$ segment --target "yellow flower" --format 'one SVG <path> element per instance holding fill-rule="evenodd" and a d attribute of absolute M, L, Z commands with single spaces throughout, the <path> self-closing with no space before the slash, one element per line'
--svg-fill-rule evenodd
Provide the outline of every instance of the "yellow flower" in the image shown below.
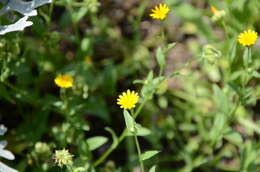
<path fill-rule="evenodd" d="M 139 98 L 138 93 L 137 93 L 134 91 L 127 90 L 127 91 L 122 93 L 117 100 L 117 104 L 120 105 L 120 108 L 125 109 L 131 109 L 135 107 L 136 103 L 137 103 Z"/>
<path fill-rule="evenodd" d="M 211 10 L 213 14 L 212 19 L 214 22 L 215 22 L 223 18 L 224 16 L 225 18 L 226 12 L 223 10 L 218 10 L 217 8 L 213 7 L 211 7 Z"/>
<path fill-rule="evenodd" d="M 166 4 L 159 4 L 159 5 L 154 7 L 154 9 L 151 9 L 152 13 L 150 15 L 152 18 L 161 20 L 165 19 L 170 9 L 169 8 Z"/>
<path fill-rule="evenodd" d="M 254 45 L 256 41 L 258 38 L 258 33 L 250 29 L 246 30 L 244 32 L 240 33 L 238 37 L 238 41 L 241 45 L 245 46 L 249 46 Z"/>
<path fill-rule="evenodd" d="M 92 62 L 92 60 L 91 56 L 86 56 L 84 59 L 84 61 L 88 63 Z"/>
<path fill-rule="evenodd" d="M 70 154 L 68 150 L 64 149 L 60 150 L 56 150 L 54 154 L 53 158 L 56 164 L 60 167 L 63 167 L 61 166 L 65 165 L 67 166 L 72 164 L 72 161 L 73 155 Z"/>
<path fill-rule="evenodd" d="M 56 85 L 62 88 L 68 88 L 73 86 L 73 79 L 71 75 L 60 75 L 56 77 L 55 80 L 54 79 Z"/>
<path fill-rule="evenodd" d="M 213 14 L 214 14 L 218 12 L 218 9 L 212 6 L 211 5 L 211 10 Z"/>

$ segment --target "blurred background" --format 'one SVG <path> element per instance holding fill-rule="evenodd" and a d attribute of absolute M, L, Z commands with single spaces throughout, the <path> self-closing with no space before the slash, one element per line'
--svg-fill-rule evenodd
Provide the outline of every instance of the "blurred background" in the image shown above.
<path fill-rule="evenodd" d="M 163 1 L 147 0 L 53 0 L 55 1 L 38 9 L 38 15 L 29 19 L 35 24 L 21 32 L 9 33 L 0 37 L 0 122 L 9 129 L 1 139 L 8 141 L 7 149 L 14 153 L 16 159 L 12 161 L 0 159 L 6 164 L 22 172 L 66 171 L 65 168 L 56 167 L 52 158 L 54 150 L 65 148 L 72 154 L 76 166 L 85 166 L 85 171 L 92 171 L 93 162 L 107 150 L 112 142 L 111 134 L 103 128 L 110 127 L 119 136 L 125 127 L 122 111 L 116 103 L 116 99 L 121 92 L 130 89 L 140 93 L 144 85 L 133 82 L 137 80 L 145 80 L 150 70 L 157 76 L 160 70 L 155 58 L 156 50 L 159 46 L 163 47 L 172 42 L 177 44 L 166 54 L 166 65 L 163 75 L 168 76 L 177 71 L 179 75 L 172 77 L 159 84 L 153 99 L 146 103 L 137 121 L 152 132 L 149 136 L 139 137 L 142 150 L 160 150 L 159 154 L 144 162 L 147 169 L 156 164 L 158 172 L 224 172 L 229 171 L 252 172 L 260 171 L 260 147 L 259 136 L 260 132 L 259 99 L 260 91 L 258 69 L 260 65 L 259 40 L 252 48 L 253 63 L 248 70 L 254 71 L 247 84 L 241 81 L 245 70 L 243 66 L 243 47 L 237 44 L 237 37 L 240 32 L 250 28 L 260 33 L 260 0 L 167 0 Z M 94 171 L 111 172 L 139 171 L 134 142 L 129 136 L 118 147 L 103 163 L 96 167 Z M 71 117 L 64 115 L 64 103 L 61 99 L 60 88 L 55 85 L 54 78 L 63 72 L 74 76 L 74 87 L 66 90 L 67 112 Z M 170 9 L 169 15 L 162 21 L 153 19 L 149 16 L 151 8 L 160 3 L 166 3 Z M 102 136 L 108 138 L 108 142 L 91 152 L 87 147 L 86 139 L 94 136 Z M 0 18 L 2 24 L 16 20 L 19 14 L 13 12 Z M 223 12 L 220 16 L 211 10 L 211 6 Z"/>

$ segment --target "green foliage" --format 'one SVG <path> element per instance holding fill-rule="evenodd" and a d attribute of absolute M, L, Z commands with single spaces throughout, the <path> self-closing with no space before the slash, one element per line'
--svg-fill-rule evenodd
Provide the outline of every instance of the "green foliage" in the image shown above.
<path fill-rule="evenodd" d="M 99 136 L 94 136 L 96 137 L 92 137 L 87 139 L 87 143 L 89 146 L 89 150 L 92 151 L 98 148 L 107 142 L 109 140 L 105 137 Z"/>
<path fill-rule="evenodd" d="M 123 110 L 125 111 L 123 112 L 126 126 L 129 132 L 134 133 L 136 133 L 135 124 L 135 122 L 133 118 L 127 110 Z"/>
<path fill-rule="evenodd" d="M 152 151 L 147 151 L 141 154 L 141 157 L 142 161 L 149 159 L 159 153 L 159 151 L 154 150 Z"/>

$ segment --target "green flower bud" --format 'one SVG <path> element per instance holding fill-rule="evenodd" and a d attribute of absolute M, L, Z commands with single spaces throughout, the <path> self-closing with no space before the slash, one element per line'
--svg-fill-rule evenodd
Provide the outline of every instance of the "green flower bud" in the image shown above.
<path fill-rule="evenodd" d="M 50 148 L 48 144 L 43 142 L 37 142 L 35 145 L 35 152 L 39 154 L 42 154 L 50 152 Z"/>

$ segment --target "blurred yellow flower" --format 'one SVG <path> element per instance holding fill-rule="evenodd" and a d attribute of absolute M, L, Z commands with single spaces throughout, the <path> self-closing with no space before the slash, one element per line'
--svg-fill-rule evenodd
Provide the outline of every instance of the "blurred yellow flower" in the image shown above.
<path fill-rule="evenodd" d="M 164 20 L 166 17 L 170 9 L 169 8 L 166 4 L 159 4 L 159 5 L 154 7 L 154 9 L 151 9 L 152 13 L 151 12 L 150 16 L 155 19 Z"/>
<path fill-rule="evenodd" d="M 238 37 L 238 41 L 241 45 L 245 46 L 249 46 L 254 45 L 256 41 L 258 38 L 258 33 L 250 29 L 246 30 L 244 32 L 240 33 Z"/>
<path fill-rule="evenodd" d="M 60 75 L 56 77 L 55 80 L 54 79 L 56 85 L 62 88 L 69 88 L 73 86 L 73 79 L 71 75 Z"/>
<path fill-rule="evenodd" d="M 60 167 L 63 167 L 61 166 L 65 165 L 67 166 L 72 164 L 72 159 L 73 155 L 70 154 L 68 150 L 64 149 L 60 150 L 56 150 L 54 154 L 53 158 L 56 164 Z"/>
<path fill-rule="evenodd" d="M 218 9 L 212 6 L 211 7 L 212 14 L 213 12 L 214 14 L 218 12 Z"/>
<path fill-rule="evenodd" d="M 124 92 L 120 95 L 119 96 L 117 100 L 117 104 L 120 105 L 120 108 L 125 109 L 131 109 L 135 107 L 136 103 L 137 103 L 139 98 L 138 93 L 137 93 L 134 91 L 126 90 L 128 91 Z"/>
<path fill-rule="evenodd" d="M 84 59 L 84 61 L 88 63 L 92 62 L 92 60 L 91 56 L 86 56 Z"/>
<path fill-rule="evenodd" d="M 223 18 L 224 16 L 225 18 L 226 12 L 223 10 L 219 10 L 216 8 L 212 6 L 211 8 L 212 14 L 213 12 L 212 20 L 215 22 Z"/>

